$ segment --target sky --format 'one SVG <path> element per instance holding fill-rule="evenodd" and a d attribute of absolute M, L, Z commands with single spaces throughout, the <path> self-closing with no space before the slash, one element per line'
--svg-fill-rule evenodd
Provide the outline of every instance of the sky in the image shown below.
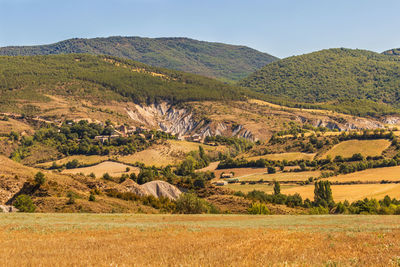
<path fill-rule="evenodd" d="M 340 47 L 366 49 L 378 52 L 400 47 L 400 19 L 399 15 L 400 1 L 396 0 L 223 0 L 0 0 L 0 46 L 48 44 L 71 38 L 85 38 L 117 36 L 168 37 L 187 37 L 199 40 L 245 45 L 281 58 L 297 55 L 328 48 Z"/>

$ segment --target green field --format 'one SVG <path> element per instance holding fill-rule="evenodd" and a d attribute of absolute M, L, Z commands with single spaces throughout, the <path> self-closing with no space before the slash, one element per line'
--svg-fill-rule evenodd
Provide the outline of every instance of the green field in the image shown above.
<path fill-rule="evenodd" d="M 0 260 L 3 266 L 194 266 L 398 266 L 400 251 L 400 216 L 310 216 L 306 215 L 294 216 L 207 215 L 144 215 L 112 214 L 0 214 L 0 255 L 7 255 Z"/>

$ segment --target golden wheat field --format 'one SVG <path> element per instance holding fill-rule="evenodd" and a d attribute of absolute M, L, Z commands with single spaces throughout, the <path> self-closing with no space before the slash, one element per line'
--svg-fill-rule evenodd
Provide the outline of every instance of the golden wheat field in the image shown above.
<path fill-rule="evenodd" d="M 376 140 L 350 140 L 341 142 L 325 153 L 322 157 L 326 157 L 331 156 L 329 157 L 333 158 L 337 156 L 341 156 L 345 158 L 348 158 L 357 153 L 361 153 L 364 156 L 378 156 L 382 154 L 382 152 L 390 146 L 390 141 L 385 139 L 378 139 Z"/>
<path fill-rule="evenodd" d="M 313 160 L 316 154 L 314 153 L 291 152 L 289 152 L 285 153 L 269 154 L 261 156 L 257 156 L 246 158 L 249 160 L 257 160 L 261 158 L 268 160 L 281 161 L 285 160 L 289 161 L 302 160 Z"/>
<path fill-rule="evenodd" d="M 394 216 L 258 216 L 216 215 L 130 215 L 108 214 L 1 214 L 0 219 L 0 245 L 1 265 L 6 266 L 397 266 L 400 262 L 400 216 Z"/>
<path fill-rule="evenodd" d="M 105 161 L 96 165 L 88 167 L 69 169 L 63 170 L 62 173 L 72 174 L 76 174 L 83 173 L 84 175 L 88 175 L 92 173 L 97 177 L 99 177 L 106 173 L 110 174 L 112 176 L 120 176 L 123 174 L 127 174 L 134 173 L 139 174 L 139 168 L 126 165 L 121 163 L 109 161 Z M 127 171 L 127 168 L 129 168 L 129 171 Z"/>
<path fill-rule="evenodd" d="M 333 198 L 336 202 L 347 200 L 351 202 L 353 201 L 360 200 L 367 198 L 383 199 L 387 195 L 393 198 L 400 198 L 400 184 L 390 183 L 392 184 L 361 184 L 339 185 L 333 185 L 331 186 Z M 310 198 L 308 199 L 313 200 L 314 196 L 314 185 L 308 185 L 304 186 L 298 186 L 287 188 L 283 188 L 282 191 L 283 194 L 290 194 L 299 193 L 303 199 Z"/>

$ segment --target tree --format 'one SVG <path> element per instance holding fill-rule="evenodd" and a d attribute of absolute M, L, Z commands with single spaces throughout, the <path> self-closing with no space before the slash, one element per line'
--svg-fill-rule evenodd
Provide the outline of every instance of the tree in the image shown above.
<path fill-rule="evenodd" d="M 268 174 L 271 174 L 276 173 L 276 169 L 273 167 L 272 166 L 268 166 L 267 170 Z"/>
<path fill-rule="evenodd" d="M 332 192 L 329 181 L 320 181 L 315 183 L 314 196 L 314 204 L 317 206 L 327 207 L 331 207 L 334 203 L 333 199 Z"/>
<path fill-rule="evenodd" d="M 17 197 L 15 202 L 14 205 L 20 212 L 34 212 L 36 208 L 32 200 L 28 195 L 23 194 Z"/>
<path fill-rule="evenodd" d="M 92 193 L 90 193 L 89 200 L 90 201 L 95 201 L 96 199 L 95 195 Z"/>
<path fill-rule="evenodd" d="M 189 214 L 212 213 L 217 213 L 218 211 L 215 207 L 204 200 L 199 198 L 194 194 L 190 193 L 182 193 L 176 202 L 176 212 L 178 213 Z"/>
<path fill-rule="evenodd" d="M 252 204 L 248 210 L 249 215 L 250 214 L 257 215 L 261 215 L 270 214 L 270 212 L 266 205 L 262 203 L 256 202 L 257 203 L 252 203 Z"/>
<path fill-rule="evenodd" d="M 35 183 L 39 186 L 43 185 L 44 184 L 46 180 L 45 175 L 41 172 L 37 172 L 35 175 L 34 180 L 35 178 Z"/>
<path fill-rule="evenodd" d="M 103 176 L 103 179 L 106 180 L 112 180 L 112 179 L 109 173 L 105 173 Z"/>
<path fill-rule="evenodd" d="M 274 193 L 275 195 L 279 195 L 281 192 L 280 184 L 279 182 L 274 180 Z"/>

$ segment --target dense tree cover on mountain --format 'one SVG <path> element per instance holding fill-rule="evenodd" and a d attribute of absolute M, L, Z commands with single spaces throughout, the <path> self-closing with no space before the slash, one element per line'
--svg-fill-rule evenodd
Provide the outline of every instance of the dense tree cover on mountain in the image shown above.
<path fill-rule="evenodd" d="M 44 94 L 56 94 L 82 98 L 87 98 L 91 100 L 132 100 L 138 103 L 151 103 L 161 100 L 167 100 L 173 103 L 187 101 L 244 99 L 245 93 L 241 88 L 225 84 L 215 80 L 197 75 L 148 66 L 137 62 L 110 57 L 75 54 L 71 55 L 36 56 L 26 57 L 0 57 L 0 104 L 10 102 L 16 99 L 22 99 L 46 101 Z"/>
<path fill-rule="evenodd" d="M 123 37 L 111 37 L 107 38 L 81 39 L 71 39 L 48 45 L 32 46 L 8 47 L 0 48 L 0 55 L 15 56 L 44 55 L 59 54 L 84 53 L 98 55 L 107 55 L 130 59 L 144 63 L 153 66 L 178 70 L 203 75 L 209 77 L 217 78 L 224 81 L 233 81 L 241 79 L 247 76 L 258 69 L 271 62 L 277 60 L 277 58 L 265 53 L 243 46 L 238 46 L 200 41 L 186 38 L 159 38 Z"/>
<path fill-rule="evenodd" d="M 275 97 L 288 99 L 289 105 L 293 105 L 292 100 L 299 102 L 296 106 L 308 108 L 307 104 L 318 104 L 322 108 L 341 111 L 354 114 L 381 113 L 389 113 L 400 107 L 400 58 L 362 50 L 340 49 L 329 49 L 299 56 L 290 57 L 267 65 L 263 68 L 240 82 L 241 85 L 259 92 Z"/>

